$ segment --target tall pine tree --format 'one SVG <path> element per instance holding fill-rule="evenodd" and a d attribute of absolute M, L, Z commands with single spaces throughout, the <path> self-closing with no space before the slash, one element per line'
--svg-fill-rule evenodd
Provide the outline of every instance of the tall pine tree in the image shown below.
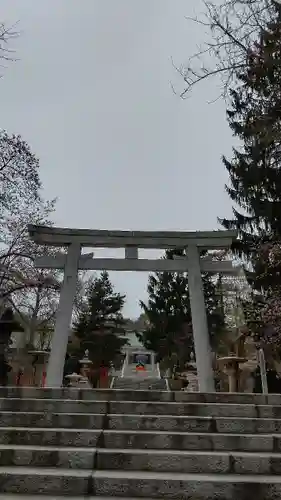
<path fill-rule="evenodd" d="M 86 299 L 78 318 L 74 325 L 74 331 L 76 336 L 80 342 L 80 356 L 87 348 L 89 351 L 89 357 L 93 362 L 95 367 L 103 366 L 109 366 L 120 353 L 123 346 L 126 342 L 122 336 L 125 332 L 125 321 L 123 317 L 122 311 L 125 301 L 125 296 L 115 292 L 109 278 L 108 272 L 104 271 L 90 283 L 86 293 Z"/>
<path fill-rule="evenodd" d="M 237 87 L 231 91 L 231 107 L 228 111 L 228 121 L 231 129 L 240 142 L 240 147 L 233 148 L 233 157 L 229 160 L 224 157 L 223 161 L 229 175 L 230 181 L 227 191 L 235 205 L 233 209 L 233 218 L 220 220 L 226 229 L 237 229 L 240 237 L 235 250 L 246 256 L 252 267 L 252 272 L 248 274 L 251 285 L 262 294 L 261 300 L 255 295 L 253 304 L 254 308 L 250 324 L 256 325 L 256 317 L 260 318 L 256 333 L 266 338 L 266 330 L 273 331 L 279 322 L 278 308 L 275 304 L 280 304 L 281 290 L 281 261 L 279 257 L 281 246 L 281 6 L 274 2 L 271 19 L 266 28 L 261 31 L 259 38 L 247 55 L 247 65 L 237 76 Z"/>
<path fill-rule="evenodd" d="M 230 220 L 225 218 L 221 222 L 226 229 L 238 229 L 240 237 L 239 250 L 249 255 L 256 254 L 256 249 L 262 242 L 280 240 L 281 232 L 281 82 L 281 6 L 276 3 L 275 8 L 276 12 L 275 17 L 261 34 L 259 39 L 253 46 L 252 50 L 247 56 L 247 67 L 238 74 L 238 86 L 231 91 L 231 108 L 227 111 L 229 125 L 234 135 L 240 140 L 241 146 L 233 149 L 232 159 L 223 158 L 223 162 L 228 172 L 231 184 L 226 188 L 229 195 L 235 204 L 233 211 L 234 217 Z"/>
<path fill-rule="evenodd" d="M 140 302 L 142 309 L 146 315 L 148 325 L 142 335 L 141 339 L 146 348 L 150 349 L 156 352 L 160 360 L 175 354 L 180 362 L 184 362 L 189 361 L 190 355 L 194 348 L 193 343 L 192 323 L 189 296 L 188 276 L 187 273 L 180 273 L 164 272 L 150 275 L 148 283 L 148 303 Z M 203 281 L 208 323 L 211 343 L 215 345 L 218 338 L 223 329 L 224 325 L 223 313 L 221 307 L 220 298 L 217 293 L 216 285 L 208 273 L 204 273 L 202 277 Z M 184 256 L 184 251 L 179 250 L 166 252 L 165 258 L 171 259 L 175 256 Z"/>

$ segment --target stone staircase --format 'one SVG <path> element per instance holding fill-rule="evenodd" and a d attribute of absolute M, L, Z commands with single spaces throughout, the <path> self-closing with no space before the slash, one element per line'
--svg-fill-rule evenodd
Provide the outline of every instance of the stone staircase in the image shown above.
<path fill-rule="evenodd" d="M 80 500 L 88 498 L 104 500 L 112 498 L 127 499 L 148 498 L 187 500 L 281 500 L 281 395 L 207 394 L 180 392 L 104 390 L 8 388 L 0 390 L 0 498 L 7 500 L 61 499 L 65 497 Z"/>

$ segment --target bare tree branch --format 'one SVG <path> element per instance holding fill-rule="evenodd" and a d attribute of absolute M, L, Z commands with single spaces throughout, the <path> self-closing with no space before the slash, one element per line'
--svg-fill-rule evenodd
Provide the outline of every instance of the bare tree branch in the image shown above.
<path fill-rule="evenodd" d="M 16 61 L 15 55 L 15 51 L 11 47 L 11 41 L 19 36 L 19 32 L 15 30 L 18 23 L 16 23 L 12 26 L 8 26 L 4 23 L 0 23 L 0 60 L 5 62 L 12 61 Z M 4 70 L 6 65 L 2 64 L 0 65 Z"/>
<path fill-rule="evenodd" d="M 238 73 L 245 67 L 254 47 L 255 42 L 268 22 L 276 12 L 276 3 L 272 0 L 222 0 L 219 5 L 210 0 L 203 0 L 204 14 L 200 17 L 188 18 L 189 22 L 193 22 L 207 30 L 206 39 L 196 53 L 190 56 L 187 63 L 177 68 L 185 83 L 185 88 L 181 93 L 181 97 L 187 97 L 194 87 L 213 77 L 219 77 L 221 83 L 220 96 L 226 98 L 229 87 L 235 83 Z"/>

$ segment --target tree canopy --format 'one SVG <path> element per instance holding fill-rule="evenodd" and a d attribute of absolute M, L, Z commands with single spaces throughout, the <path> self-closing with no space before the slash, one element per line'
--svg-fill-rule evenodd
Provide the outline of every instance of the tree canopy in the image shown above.
<path fill-rule="evenodd" d="M 90 358 L 96 367 L 102 365 L 109 366 L 120 353 L 122 348 L 126 342 L 124 338 L 125 328 L 125 322 L 122 311 L 125 301 L 125 297 L 119 293 L 115 292 L 112 284 L 109 278 L 108 272 L 104 271 L 90 282 L 87 288 L 84 301 L 77 319 L 74 323 L 74 332 L 80 343 L 79 356 L 88 348 Z"/>
<path fill-rule="evenodd" d="M 280 243 L 281 239 L 281 151 L 280 131 L 281 127 L 280 99 L 281 77 L 281 6 L 272 1 L 267 17 L 257 33 L 255 29 L 255 39 L 251 43 L 244 57 L 244 64 L 236 74 L 236 84 L 228 90 L 231 101 L 227 114 L 229 125 L 233 134 L 238 140 L 238 146 L 234 148 L 231 159 L 223 157 L 223 162 L 229 176 L 229 182 L 226 188 L 228 194 L 233 203 L 233 217 L 219 219 L 225 228 L 238 230 L 239 238 L 233 249 L 246 261 L 247 274 L 250 285 L 259 293 L 254 293 L 251 304 L 247 301 L 245 311 L 248 323 L 255 334 L 276 345 L 280 344 L 279 324 L 280 320 L 279 308 L 281 293 Z"/>
<path fill-rule="evenodd" d="M 141 339 L 146 347 L 156 352 L 160 359 L 176 354 L 179 360 L 188 361 L 193 350 L 193 339 L 191 314 L 189 296 L 188 278 L 187 273 L 178 273 L 164 272 L 152 274 L 149 277 L 147 290 L 148 292 L 148 299 L 147 303 L 141 302 L 140 305 L 146 316 L 148 325 L 141 336 Z M 217 293 L 216 284 L 208 273 L 204 273 L 202 277 L 204 289 L 206 309 L 211 342 L 214 346 L 219 336 L 224 325 L 223 315 L 220 305 L 220 298 Z M 165 258 L 171 259 L 175 256 L 181 256 L 185 254 L 183 250 L 165 252 Z"/>
<path fill-rule="evenodd" d="M 42 186 L 39 174 L 39 161 L 27 143 L 19 135 L 9 135 L 4 131 L 0 131 L 0 309 L 11 305 L 25 330 L 27 343 L 33 344 L 35 332 L 49 327 L 53 322 L 58 302 L 58 294 L 60 287 L 61 273 L 55 270 L 45 270 L 34 268 L 35 257 L 54 253 L 53 249 L 35 244 L 30 240 L 27 229 L 29 223 L 51 225 L 56 200 L 45 201 L 42 196 Z"/>
<path fill-rule="evenodd" d="M 231 106 L 227 112 L 229 125 L 233 133 L 240 141 L 240 145 L 233 149 L 232 159 L 223 158 L 223 162 L 228 172 L 230 182 L 226 189 L 231 199 L 236 204 L 233 208 L 234 219 L 222 219 L 223 227 L 238 229 L 241 238 L 248 248 L 263 239 L 281 237 L 281 172 L 280 168 L 281 152 L 280 130 L 281 118 L 280 110 L 281 58 L 281 6 L 276 10 L 276 20 L 267 24 L 267 29 L 262 31 L 258 40 L 253 44 L 252 49 L 247 58 L 247 65 L 238 75 L 238 85 L 230 90 Z"/>

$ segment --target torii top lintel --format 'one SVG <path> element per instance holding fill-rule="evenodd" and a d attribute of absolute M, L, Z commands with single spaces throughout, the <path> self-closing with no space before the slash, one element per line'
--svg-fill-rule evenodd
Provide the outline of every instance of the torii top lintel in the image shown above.
<path fill-rule="evenodd" d="M 85 247 L 114 248 L 136 247 L 140 248 L 163 249 L 184 248 L 191 244 L 206 249 L 222 249 L 230 247 L 233 242 L 237 237 L 237 231 L 205 231 L 187 232 L 165 231 L 130 231 L 79 229 L 63 228 L 35 225 L 29 225 L 28 229 L 30 237 L 33 241 L 39 244 L 51 246 L 60 246 L 69 245 L 73 243 L 78 243 Z"/>

